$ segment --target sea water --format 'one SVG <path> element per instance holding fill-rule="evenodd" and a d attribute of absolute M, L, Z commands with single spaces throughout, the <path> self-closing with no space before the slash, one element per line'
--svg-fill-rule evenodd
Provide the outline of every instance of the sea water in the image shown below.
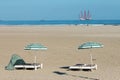
<path fill-rule="evenodd" d="M 120 25 L 120 20 L 16 20 L 2 21 L 1 19 L 0 24 L 1 25 L 58 25 L 63 24 L 72 25 L 70 24 L 74 25 L 85 24 L 89 25 L 90 24 L 100 25 L 98 24 L 103 25 Z"/>

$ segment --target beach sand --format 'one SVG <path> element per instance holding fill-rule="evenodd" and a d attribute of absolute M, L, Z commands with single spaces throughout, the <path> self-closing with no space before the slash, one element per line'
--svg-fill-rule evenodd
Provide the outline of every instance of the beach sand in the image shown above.
<path fill-rule="evenodd" d="M 63 25 L 55 26 L 57 25 L 51 26 L 53 25 L 43 26 L 31 26 L 27 25 L 25 26 L 0 26 L 0 80 L 93 80 L 97 79 L 104 80 L 120 80 L 120 26 L 82 26 L 76 25 L 78 26 L 70 25 Z M 37 71 L 31 70 L 17 70 L 9 71 L 4 69 L 4 68 L 9 62 L 12 54 L 17 54 L 21 56 L 26 62 L 33 63 L 34 61 L 34 56 L 37 56 L 37 62 L 39 63 L 43 63 L 43 69 L 38 69 Z M 90 63 L 90 53 L 92 54 L 94 61 L 92 61 L 98 65 L 98 69 L 91 72 L 87 71 L 69 71 L 66 69 L 60 67 L 64 67 L 82 63 Z M 85 42 L 89 42 L 87 41 L 93 41 L 102 43 L 104 46 L 103 48 L 91 49 L 77 50 L 78 46 Z M 25 51 L 24 48 L 28 43 L 40 43 L 48 47 L 48 50 L 44 51 Z M 55 72 L 66 73 L 61 75 Z"/>

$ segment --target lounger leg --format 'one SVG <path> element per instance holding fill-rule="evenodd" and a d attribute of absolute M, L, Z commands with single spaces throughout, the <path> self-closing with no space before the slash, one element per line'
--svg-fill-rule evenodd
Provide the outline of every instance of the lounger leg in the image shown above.
<path fill-rule="evenodd" d="M 94 69 L 91 69 L 91 73 L 93 70 Z"/>
<path fill-rule="evenodd" d="M 41 70 L 43 68 L 43 64 L 41 62 Z"/>
<path fill-rule="evenodd" d="M 35 64 L 35 70 L 37 70 L 37 66 Z"/>

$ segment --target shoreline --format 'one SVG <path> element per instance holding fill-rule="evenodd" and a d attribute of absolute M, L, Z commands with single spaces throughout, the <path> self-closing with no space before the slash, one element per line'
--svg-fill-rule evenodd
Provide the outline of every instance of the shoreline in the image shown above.
<path fill-rule="evenodd" d="M 112 26 L 117 27 L 115 26 L 120 26 L 120 25 L 109 24 L 105 25 L 107 24 L 76 24 L 78 25 L 74 24 L 43 24 L 45 25 L 40 24 L 36 25 L 25 24 L 21 25 L 23 24 L 19 25 L 1 25 L 0 23 L 0 27 L 16 27 L 14 26 L 19 27 L 33 27 L 31 26 L 38 27 L 49 27 L 53 26 L 58 27 L 64 26 L 64 27 L 68 26 L 73 27 L 85 27 L 85 26 L 89 27 L 89 26 L 93 27 L 96 26 L 94 27 L 107 26 L 105 27 L 109 26 L 108 27 Z"/>

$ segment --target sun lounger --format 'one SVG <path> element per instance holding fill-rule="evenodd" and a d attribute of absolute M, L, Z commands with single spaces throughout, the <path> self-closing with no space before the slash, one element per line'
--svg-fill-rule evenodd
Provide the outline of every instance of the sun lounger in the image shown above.
<path fill-rule="evenodd" d="M 15 54 L 13 54 L 8 65 L 6 67 L 5 65 L 5 70 L 9 70 L 20 69 L 31 69 L 38 70 L 36 69 L 41 68 L 42 69 L 43 68 L 43 64 L 40 64 L 36 63 L 36 56 L 35 58 L 35 62 L 33 63 L 27 63 L 19 56 Z"/>
<path fill-rule="evenodd" d="M 14 68 L 17 69 L 32 69 L 37 70 L 38 68 L 42 68 L 42 64 L 32 63 L 34 64 L 29 64 L 19 65 L 15 65 Z"/>
<path fill-rule="evenodd" d="M 97 69 L 97 65 L 95 64 L 76 64 L 78 65 L 71 66 L 70 65 L 69 70 L 92 70 L 90 71 L 95 70 Z"/>

